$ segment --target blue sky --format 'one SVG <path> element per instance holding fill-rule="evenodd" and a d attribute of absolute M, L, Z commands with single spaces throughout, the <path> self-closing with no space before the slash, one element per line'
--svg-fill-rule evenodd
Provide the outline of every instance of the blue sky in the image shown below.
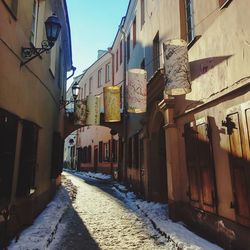
<path fill-rule="evenodd" d="M 70 21 L 72 45 L 73 61 L 73 65 L 77 68 L 75 76 L 79 74 L 96 60 L 97 56 L 97 51 L 100 49 L 106 49 L 112 45 L 122 17 L 125 16 L 129 0 L 67 0 L 68 10 Z"/>

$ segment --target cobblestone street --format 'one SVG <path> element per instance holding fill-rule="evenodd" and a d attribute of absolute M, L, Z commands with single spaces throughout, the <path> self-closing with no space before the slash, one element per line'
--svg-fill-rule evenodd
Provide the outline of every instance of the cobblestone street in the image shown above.
<path fill-rule="evenodd" d="M 172 249 L 171 245 L 167 246 L 164 243 L 149 235 L 146 229 L 144 222 L 120 200 L 115 191 L 112 190 L 112 186 L 97 180 L 83 180 L 66 173 L 66 177 L 72 181 L 77 188 L 77 194 L 72 207 L 67 210 L 58 226 L 57 232 L 55 238 L 49 248 L 52 249 L 122 249 Z"/>

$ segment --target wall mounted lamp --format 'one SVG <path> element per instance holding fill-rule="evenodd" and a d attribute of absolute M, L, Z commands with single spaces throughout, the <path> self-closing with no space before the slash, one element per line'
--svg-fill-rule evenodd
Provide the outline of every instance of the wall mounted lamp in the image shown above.
<path fill-rule="evenodd" d="M 58 18 L 54 13 L 52 16 L 48 17 L 49 18 L 45 21 L 45 25 L 47 40 L 42 41 L 41 46 L 41 48 L 35 48 L 31 43 L 31 48 L 22 48 L 22 57 L 28 60 L 25 60 L 27 61 L 21 62 L 20 66 L 22 66 L 24 65 L 35 58 L 36 57 L 41 55 L 42 53 L 47 52 L 53 47 L 59 35 L 61 29 L 61 25 Z"/>
<path fill-rule="evenodd" d="M 72 86 L 71 90 L 72 88 L 72 93 L 73 99 L 69 100 L 61 100 L 60 103 L 61 106 L 60 109 L 65 108 L 68 104 L 73 103 L 75 104 L 77 100 L 77 97 L 79 93 L 80 88 L 78 83 L 77 82 Z"/>

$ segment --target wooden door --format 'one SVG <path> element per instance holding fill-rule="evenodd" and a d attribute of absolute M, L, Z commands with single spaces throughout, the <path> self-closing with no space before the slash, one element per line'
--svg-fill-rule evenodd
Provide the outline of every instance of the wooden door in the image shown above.
<path fill-rule="evenodd" d="M 229 158 L 233 190 L 234 197 L 234 201 L 232 205 L 235 210 L 237 221 L 242 224 L 250 226 L 250 166 L 250 158 L 249 142 L 250 114 L 250 108 L 244 108 L 241 112 L 240 109 L 234 109 L 228 114 L 226 118 L 227 124 L 227 131 L 229 138 Z"/>
<path fill-rule="evenodd" d="M 208 123 L 206 119 L 202 119 L 185 125 L 185 134 L 186 156 L 189 180 L 189 195 L 191 204 L 206 211 L 211 212 L 216 212 L 216 208 L 215 199 L 216 194 L 214 172 L 214 167 L 212 146 L 210 138 L 210 134 L 209 127 Z"/>

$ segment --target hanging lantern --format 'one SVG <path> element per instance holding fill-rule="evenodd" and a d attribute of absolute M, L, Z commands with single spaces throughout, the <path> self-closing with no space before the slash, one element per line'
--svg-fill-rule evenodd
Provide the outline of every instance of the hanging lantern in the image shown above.
<path fill-rule="evenodd" d="M 100 98 L 99 96 L 95 96 L 89 95 L 87 98 L 87 116 L 86 125 L 99 125 L 100 123 Z"/>
<path fill-rule="evenodd" d="M 166 41 L 163 45 L 164 54 L 165 74 L 166 78 L 165 83 L 165 93 L 169 95 L 181 95 L 189 93 L 191 90 L 190 70 L 189 66 L 188 55 L 187 41 L 180 39 L 174 39 Z"/>
<path fill-rule="evenodd" d="M 127 97 L 127 107 L 128 107 L 127 111 L 133 113 L 141 113 L 146 112 L 147 92 L 147 73 L 145 70 L 141 69 L 129 69 L 128 72 L 128 76 Z"/>
<path fill-rule="evenodd" d="M 86 109 L 87 109 L 86 105 L 86 101 L 81 100 L 77 100 L 75 104 L 75 114 L 74 121 L 75 125 L 85 125 L 86 123 L 86 118 L 87 114 Z"/>
<path fill-rule="evenodd" d="M 120 87 L 118 86 L 107 86 L 103 88 L 104 92 L 104 99 L 105 117 L 105 122 L 117 122 L 121 120 L 120 109 Z"/>

